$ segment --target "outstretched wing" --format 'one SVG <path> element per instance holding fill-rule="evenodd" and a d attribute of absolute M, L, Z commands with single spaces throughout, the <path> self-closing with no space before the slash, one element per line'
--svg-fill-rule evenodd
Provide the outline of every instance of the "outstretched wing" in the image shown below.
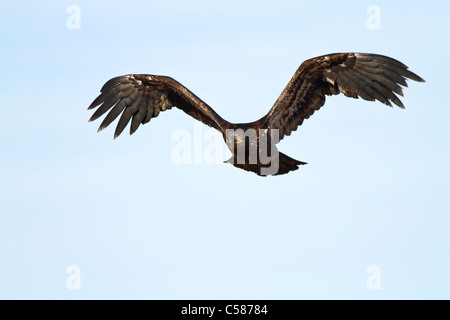
<path fill-rule="evenodd" d="M 114 78 L 105 83 L 101 90 L 101 94 L 92 102 L 88 109 L 92 109 L 100 106 L 91 117 L 89 121 L 94 121 L 107 112 L 109 112 L 100 125 L 99 131 L 103 129 L 109 125 L 121 114 L 114 134 L 114 138 L 120 135 L 131 119 L 130 134 L 134 133 L 140 125 L 148 122 L 153 118 L 158 116 L 160 112 L 170 109 L 174 106 L 182 110 L 196 119 L 207 125 L 216 128 L 220 131 L 224 120 L 205 103 L 185 87 L 175 80 L 169 77 L 152 75 L 139 75 L 125 75 Z"/>
<path fill-rule="evenodd" d="M 407 87 L 406 78 L 423 82 L 422 78 L 408 70 L 406 66 L 397 60 L 381 55 L 357 53 L 338 53 L 312 58 L 302 63 L 288 84 L 267 115 L 259 120 L 261 127 L 278 129 L 280 140 L 285 136 L 290 134 L 325 103 L 325 96 L 342 93 L 348 97 L 356 98 L 360 97 L 366 100 L 373 101 L 377 100 L 392 107 L 391 101 L 401 108 L 405 108 L 396 94 L 403 96 L 401 85 Z"/>

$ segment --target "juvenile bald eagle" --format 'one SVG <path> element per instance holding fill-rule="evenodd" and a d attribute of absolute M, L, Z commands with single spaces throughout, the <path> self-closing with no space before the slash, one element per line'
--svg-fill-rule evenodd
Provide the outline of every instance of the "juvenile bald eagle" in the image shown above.
<path fill-rule="evenodd" d="M 310 59 L 302 63 L 268 113 L 259 120 L 249 123 L 231 123 L 223 119 L 210 107 L 180 83 L 170 77 L 144 74 L 131 74 L 112 78 L 102 86 L 101 93 L 92 103 L 88 109 L 99 107 L 88 121 L 93 121 L 109 111 L 99 127 L 99 131 L 111 124 L 122 113 L 115 130 L 114 138 L 118 137 L 131 120 L 130 134 L 134 133 L 140 125 L 148 122 L 162 111 L 170 109 L 174 106 L 203 123 L 220 131 L 233 155 L 227 162 L 239 168 L 261 175 L 280 175 L 296 170 L 305 163 L 291 158 L 279 152 L 275 146 L 277 142 L 290 134 L 324 104 L 326 95 L 335 95 L 342 93 L 348 97 L 373 101 L 377 100 L 391 107 L 393 103 L 401 108 L 405 108 L 397 95 L 403 96 L 402 86 L 407 87 L 406 78 L 422 82 L 422 78 L 412 72 L 402 63 L 396 60 L 382 55 L 358 53 L 335 53 Z"/>

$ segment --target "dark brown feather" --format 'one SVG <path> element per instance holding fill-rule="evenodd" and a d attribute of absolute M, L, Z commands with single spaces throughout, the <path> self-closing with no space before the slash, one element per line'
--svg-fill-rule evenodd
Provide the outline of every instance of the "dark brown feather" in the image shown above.
<path fill-rule="evenodd" d="M 377 100 L 392 107 L 392 102 L 403 109 L 405 107 L 396 94 L 403 96 L 401 85 L 407 87 L 406 78 L 418 81 L 424 81 L 422 78 L 408 70 L 403 63 L 385 56 L 373 54 L 351 53 L 337 53 L 313 58 L 302 63 L 268 114 L 258 121 L 261 128 L 279 129 L 280 139 L 294 131 L 302 124 L 303 120 L 308 118 L 325 103 L 325 96 L 342 93 L 348 97 L 356 98 L 360 97 L 366 100 L 373 101 Z"/>
<path fill-rule="evenodd" d="M 210 107 L 182 85 L 170 77 L 151 75 L 125 75 L 111 79 L 105 83 L 101 90 L 101 94 L 92 102 L 88 109 L 93 109 L 100 106 L 94 113 L 89 121 L 94 121 L 109 111 L 99 127 L 99 131 L 108 126 L 122 113 L 115 130 L 114 138 L 120 135 L 131 120 L 130 134 L 134 133 L 140 125 L 149 122 L 151 118 L 157 117 L 159 113 L 175 106 L 205 124 L 221 131 L 224 121 Z"/>

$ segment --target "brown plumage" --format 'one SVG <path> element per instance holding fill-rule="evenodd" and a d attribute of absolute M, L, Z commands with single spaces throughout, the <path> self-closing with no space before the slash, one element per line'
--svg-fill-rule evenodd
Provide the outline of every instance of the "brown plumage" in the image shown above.
<path fill-rule="evenodd" d="M 389 106 L 393 103 L 401 108 L 405 108 L 397 95 L 403 96 L 402 86 L 407 87 L 406 78 L 422 82 L 422 78 L 408 70 L 407 66 L 396 60 L 382 55 L 357 53 L 336 53 L 309 59 L 302 63 L 267 115 L 256 121 L 249 123 L 233 124 L 223 119 L 210 107 L 185 87 L 170 77 L 151 75 L 125 75 L 114 78 L 105 83 L 101 90 L 101 94 L 92 102 L 88 109 L 99 107 L 89 120 L 95 120 L 108 112 L 99 127 L 99 131 L 108 126 L 121 114 L 114 134 L 115 138 L 120 135 L 130 121 L 130 134 L 134 133 L 140 125 L 148 122 L 162 111 L 176 107 L 203 123 L 220 131 L 234 156 L 227 161 L 237 167 L 261 175 L 278 175 L 297 170 L 299 165 L 306 164 L 278 152 L 276 143 L 290 134 L 316 111 L 324 105 L 326 95 L 333 95 L 341 93 L 352 98 L 361 98 L 371 101 L 377 100 Z M 249 150 L 260 150 L 263 145 L 259 138 L 267 142 L 265 152 L 271 160 L 262 161 L 261 153 L 253 153 Z M 244 158 L 238 152 L 238 148 L 244 148 Z M 253 130 L 255 134 L 245 135 Z"/>

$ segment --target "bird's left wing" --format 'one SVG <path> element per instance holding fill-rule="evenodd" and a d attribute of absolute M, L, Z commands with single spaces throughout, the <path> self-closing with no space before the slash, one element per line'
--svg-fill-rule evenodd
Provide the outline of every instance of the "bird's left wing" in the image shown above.
<path fill-rule="evenodd" d="M 400 85 L 407 87 L 406 78 L 423 82 L 422 78 L 408 70 L 404 64 L 394 59 L 382 55 L 357 53 L 336 53 L 310 59 L 302 63 L 288 84 L 267 115 L 259 120 L 261 128 L 279 129 L 279 140 L 290 134 L 325 103 L 325 96 L 342 93 L 348 97 L 356 98 L 360 97 L 366 100 L 373 101 L 377 100 L 392 107 L 391 101 L 401 108 L 405 107 L 396 95 L 404 96 Z"/>
<path fill-rule="evenodd" d="M 106 82 L 102 88 L 101 93 L 92 103 L 88 109 L 92 109 L 100 106 L 94 113 L 89 121 L 93 121 L 109 111 L 99 127 L 99 131 L 111 124 L 120 114 L 122 114 L 116 127 L 114 138 L 120 135 L 131 119 L 130 134 L 134 133 L 140 125 L 148 122 L 153 118 L 158 116 L 160 112 L 170 109 L 174 106 L 182 110 L 189 115 L 207 125 L 215 128 L 221 132 L 224 121 L 215 111 L 185 87 L 175 80 L 166 76 L 131 74 L 114 78 Z"/>

